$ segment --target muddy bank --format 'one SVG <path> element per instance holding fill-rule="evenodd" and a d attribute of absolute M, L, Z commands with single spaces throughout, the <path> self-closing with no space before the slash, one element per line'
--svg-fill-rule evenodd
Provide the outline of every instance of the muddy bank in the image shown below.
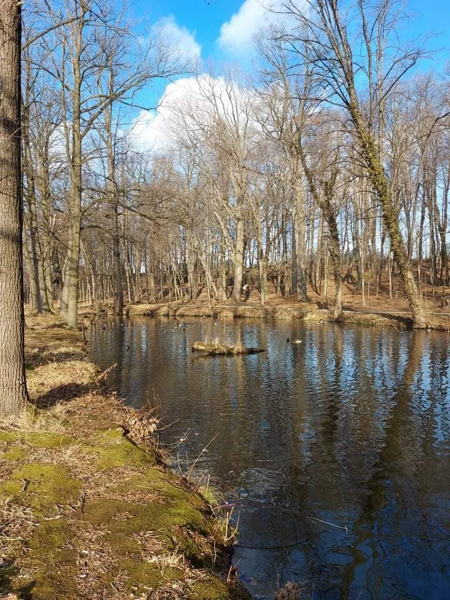
<path fill-rule="evenodd" d="M 159 599 L 191 598 L 199 600 L 247 597 L 229 575 L 229 529 L 197 489 L 167 469 L 154 441 L 154 434 L 157 423 L 153 416 L 125 407 L 115 395 L 108 394 L 102 385 L 102 373 L 87 360 L 80 334 L 67 329 L 54 317 L 29 319 L 27 331 L 27 370 L 30 394 L 35 406 L 19 419 L 2 424 L 0 431 L 0 510 L 2 524 L 0 578 L 0 595 L 10 593 L 11 597 L 50 600 L 150 598 Z"/>

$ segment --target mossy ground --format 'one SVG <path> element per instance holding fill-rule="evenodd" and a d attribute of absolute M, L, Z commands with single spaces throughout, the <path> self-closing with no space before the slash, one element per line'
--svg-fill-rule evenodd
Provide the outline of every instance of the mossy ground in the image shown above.
<path fill-rule="evenodd" d="M 39 408 L 27 412 L 19 422 L 12 422 L 0 430 L 0 502 L 1 539 L 0 593 L 13 593 L 16 597 L 46 600 L 151 598 L 160 599 L 184 598 L 217 600 L 247 597 L 240 589 L 226 583 L 228 552 L 218 523 L 205 499 L 165 468 L 154 445 L 142 439 L 146 428 L 146 416 L 124 407 L 120 401 L 101 387 L 98 369 L 87 360 L 79 334 L 65 328 L 55 317 L 29 320 L 27 331 L 28 380 L 31 397 Z"/>

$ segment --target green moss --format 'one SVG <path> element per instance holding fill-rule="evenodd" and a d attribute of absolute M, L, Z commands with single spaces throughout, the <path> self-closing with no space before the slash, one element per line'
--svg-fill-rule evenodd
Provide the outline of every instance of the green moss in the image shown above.
<path fill-rule="evenodd" d="M 189 503 L 189 510 L 194 509 L 203 514 L 208 510 L 208 506 L 203 498 L 198 494 L 193 492 L 184 486 L 182 482 L 175 476 L 169 472 L 159 470 L 153 468 L 144 470 L 140 476 L 139 474 L 128 479 L 115 488 L 116 493 L 126 493 L 131 490 L 147 490 L 151 493 L 156 493 L 160 494 L 162 498 L 175 504 L 179 502 Z"/>
<path fill-rule="evenodd" d="M 27 454 L 24 448 L 20 446 L 15 446 L 9 450 L 2 455 L 2 459 L 7 460 L 23 460 L 26 458 Z"/>
<path fill-rule="evenodd" d="M 125 437 L 122 430 L 114 430 L 103 432 L 97 432 L 97 436 L 98 441 L 92 450 L 98 457 L 97 465 L 103 470 L 126 466 L 139 466 L 152 464 L 156 464 L 156 454 L 148 451 L 132 443 L 129 439 Z"/>
<path fill-rule="evenodd" d="M 170 567 L 168 568 L 161 568 L 156 564 L 147 562 L 128 560 L 121 560 L 118 567 L 127 575 L 128 580 L 126 586 L 129 591 L 133 590 L 136 593 L 140 594 L 151 589 L 156 589 L 165 583 L 173 581 L 179 581 L 184 579 L 184 573 L 179 569 Z"/>
<path fill-rule="evenodd" d="M 181 500 L 176 502 L 168 501 L 167 503 L 153 502 L 146 504 L 138 504 L 115 499 L 94 499 L 86 502 L 84 509 L 85 518 L 90 522 L 98 526 L 107 525 L 110 532 L 128 535 L 142 531 L 149 531 L 169 533 L 173 527 L 179 526 L 190 527 L 203 531 L 208 529 L 204 515 L 192 506 L 189 501 Z"/>
<path fill-rule="evenodd" d="M 178 549 L 196 565 L 210 564 L 211 560 L 184 530 L 191 529 L 197 532 L 209 533 L 212 527 L 202 511 L 194 507 L 191 501 L 191 494 L 185 490 L 176 488 L 164 479 L 164 473 L 157 471 L 153 475 L 153 479 L 143 475 L 141 479 L 134 477 L 123 484 L 124 489 L 149 489 L 149 493 L 164 490 L 163 501 L 151 502 L 144 504 L 134 503 L 116 499 L 102 499 L 88 500 L 84 507 L 84 518 L 97 527 L 106 526 L 109 532 L 104 536 L 113 548 L 120 547 L 123 554 L 134 555 L 139 552 L 139 547 L 130 536 L 144 532 L 152 531 L 162 540 L 166 542 L 168 550 Z"/>
<path fill-rule="evenodd" d="M 24 484 L 17 481 L 4 481 L 0 486 L 0 495 L 13 497 L 19 494 L 23 490 Z"/>
<path fill-rule="evenodd" d="M 35 509 L 39 512 L 45 512 L 53 508 L 59 504 L 71 504 L 76 502 L 78 498 L 80 490 L 80 481 L 71 477 L 67 469 L 63 467 L 55 465 L 35 463 L 30 463 L 14 473 L 11 481 L 4 482 L 4 490 L 8 495 L 19 496 L 22 503 Z"/>
<path fill-rule="evenodd" d="M 171 567 L 169 568 L 164 568 L 162 569 L 162 573 L 164 577 L 165 582 L 176 581 L 181 581 L 185 578 L 183 571 L 179 569 Z"/>
<path fill-rule="evenodd" d="M 79 597 L 77 593 L 76 584 L 78 572 L 77 561 L 77 553 L 68 547 L 68 543 L 73 543 L 74 533 L 66 519 L 55 519 L 47 521 L 43 521 L 34 531 L 29 543 L 30 552 L 29 559 L 39 565 L 47 565 L 39 569 L 33 576 L 34 584 L 32 597 L 41 600 L 74 600 Z"/>
<path fill-rule="evenodd" d="M 48 521 L 42 521 L 34 531 L 29 543 L 29 547 L 35 551 L 33 556 L 43 558 L 47 552 L 53 554 L 62 549 L 66 543 L 70 540 L 71 536 L 69 525 L 66 519 L 61 518 Z"/>
<path fill-rule="evenodd" d="M 0 431 L 0 442 L 5 442 L 5 443 L 13 441 L 17 438 L 16 437 L 14 434 L 8 432 Z"/>
<path fill-rule="evenodd" d="M 210 578 L 204 580 L 198 581 L 191 586 L 192 593 L 190 597 L 193 600 L 229 600 L 230 597 L 228 589 L 225 583 L 215 577 L 211 576 Z"/>
<path fill-rule="evenodd" d="M 19 573 L 19 569 L 13 565 L 3 568 L 0 567 L 0 592 L 2 598 L 4 597 L 3 594 L 7 594 L 11 588 L 11 582 L 14 577 Z"/>
<path fill-rule="evenodd" d="M 46 448 L 50 449 L 75 444 L 76 442 L 75 438 L 64 434 L 60 434 L 43 432 L 34 432 L 28 434 L 24 437 L 24 441 L 33 446 L 39 448 Z"/>
<path fill-rule="evenodd" d="M 119 563 L 119 568 L 127 575 L 128 579 L 126 586 L 129 590 L 134 590 L 141 594 L 145 591 L 158 588 L 161 584 L 163 580 L 160 570 L 157 565 L 144 562 L 139 562 L 131 560 L 124 560 Z"/>
<path fill-rule="evenodd" d="M 114 552 L 119 555 L 129 557 L 136 556 L 140 556 L 141 551 L 141 547 L 138 541 L 128 536 L 121 533 L 109 533 L 104 536 L 104 540 L 109 543 Z"/>
<path fill-rule="evenodd" d="M 36 573 L 31 595 L 26 596 L 37 600 L 79 600 L 80 597 L 76 588 L 76 576 L 74 573 L 70 578 L 66 568 L 61 569 L 55 564 L 52 571 L 39 571 Z"/>

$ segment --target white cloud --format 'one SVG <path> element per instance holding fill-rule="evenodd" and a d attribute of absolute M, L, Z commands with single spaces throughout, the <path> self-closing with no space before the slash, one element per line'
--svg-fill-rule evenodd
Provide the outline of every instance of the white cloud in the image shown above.
<path fill-rule="evenodd" d="M 141 111 L 132 125 L 131 132 L 132 143 L 141 151 L 152 151 L 156 153 L 170 149 L 171 143 L 171 137 L 173 133 L 173 109 L 182 104 L 189 98 L 197 87 L 197 79 L 193 77 L 179 79 L 168 85 L 163 94 L 156 112 Z"/>
<path fill-rule="evenodd" d="M 182 129 L 196 126 L 188 117 L 190 108 L 194 108 L 197 117 L 204 119 L 204 125 L 212 115 L 214 108 L 210 100 L 214 95 L 218 100 L 216 109 L 226 120 L 231 122 L 237 113 L 241 113 L 243 118 L 246 102 L 251 100 L 251 93 L 240 87 L 237 83 L 228 81 L 221 77 L 215 77 L 204 73 L 198 77 L 188 77 L 180 79 L 168 85 L 162 97 L 157 111 L 153 113 L 141 111 L 133 123 L 130 133 L 133 145 L 140 151 L 151 151 L 155 153 L 162 153 L 173 148 L 175 140 L 180 134 L 180 124 L 176 115 L 181 111 L 185 118 Z"/>
<path fill-rule="evenodd" d="M 138 115 L 132 124 L 130 130 L 129 138 L 133 146 L 140 151 L 148 151 L 153 150 L 157 142 L 157 137 L 155 127 L 155 122 L 159 114 L 142 110 Z"/>
<path fill-rule="evenodd" d="M 199 61 L 201 54 L 201 45 L 196 41 L 195 36 L 196 32 L 189 31 L 186 27 L 178 25 L 173 15 L 161 18 L 155 25 L 153 29 L 159 33 L 165 43 L 176 50 L 180 57 L 186 60 Z"/>
<path fill-rule="evenodd" d="M 221 27 L 220 36 L 217 41 L 221 48 L 237 56 L 244 56 L 254 49 L 254 37 L 263 29 L 271 25 L 278 26 L 286 25 L 289 19 L 287 15 L 283 14 L 283 5 L 286 0 L 245 0 L 238 11 L 231 17 L 230 21 L 224 23 Z M 297 3 L 301 5 L 306 4 L 303 0 Z"/>

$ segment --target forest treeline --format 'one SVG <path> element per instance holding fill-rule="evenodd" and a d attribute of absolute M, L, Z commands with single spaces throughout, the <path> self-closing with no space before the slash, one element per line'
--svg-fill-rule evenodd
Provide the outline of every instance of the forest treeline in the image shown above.
<path fill-rule="evenodd" d="M 445 285 L 448 279 L 447 237 L 450 145 L 448 80 L 424 70 L 431 65 L 426 45 L 408 39 L 408 18 L 395 0 L 359 0 L 349 8 L 337 0 L 316 0 L 305 11 L 297 1 L 288 0 L 282 8 L 284 28 L 261 31 L 251 77 L 232 69 L 191 76 L 191 90 L 165 111 L 164 143 L 146 151 L 136 143 L 132 123 L 146 90 L 157 81 L 184 74 L 191 66 L 156 34 L 142 41 L 125 10 L 110 2 L 62 0 L 51 4 L 38 2 L 25 18 L 22 76 L 22 152 L 24 207 L 24 244 L 27 298 L 38 312 L 52 310 L 55 302 L 70 325 L 76 326 L 79 300 L 98 305 L 114 296 L 115 311 L 120 315 L 127 300 L 194 299 L 204 289 L 211 301 L 240 300 L 243 284 L 255 286 L 264 305 L 271 281 L 280 295 L 292 294 L 306 302 L 308 287 L 323 295 L 332 272 L 335 294 L 332 312 L 337 318 L 342 311 L 341 290 L 343 279 L 353 283 L 360 294 L 377 294 L 383 277 L 390 282 L 395 271 L 407 295 L 417 327 L 425 322 L 418 288 L 426 275 L 431 285 Z"/>
<path fill-rule="evenodd" d="M 79 300 L 98 305 L 113 296 L 116 313 L 121 314 L 125 301 L 196 298 L 203 289 L 212 301 L 240 300 L 243 285 L 249 282 L 259 290 L 261 305 L 267 301 L 269 281 L 281 296 L 291 294 L 306 302 L 308 285 L 319 294 L 326 292 L 329 271 L 333 275 L 335 295 L 332 311 L 337 318 L 342 311 L 341 290 L 343 279 L 353 283 L 360 294 L 377 294 L 383 277 L 392 284 L 392 272 L 397 273 L 409 300 L 416 327 L 425 323 L 418 287 L 424 279 L 424 260 L 430 265 L 426 275 L 431 285 L 445 285 L 448 279 L 447 237 L 450 145 L 448 80 L 424 70 L 431 65 L 426 46 L 408 39 L 408 18 L 395 0 L 359 0 L 349 8 L 337 0 L 316 0 L 304 11 L 295 0 L 288 0 L 282 8 L 284 28 L 262 31 L 251 76 L 239 74 L 235 68 L 191 77 L 191 91 L 165 110 L 164 143 L 150 150 L 139 148 L 131 124 L 145 90 L 157 80 L 181 75 L 191 66 L 158 36 L 143 43 L 124 12 L 106 2 L 61 0 L 51 5 L 38 3 L 26 20 L 22 78 L 22 133 L 25 221 L 24 250 L 28 299 L 38 312 L 51 310 L 56 301 L 69 324 L 76 327 Z M 42 28 L 50 30 L 34 44 L 33 39 Z"/>

